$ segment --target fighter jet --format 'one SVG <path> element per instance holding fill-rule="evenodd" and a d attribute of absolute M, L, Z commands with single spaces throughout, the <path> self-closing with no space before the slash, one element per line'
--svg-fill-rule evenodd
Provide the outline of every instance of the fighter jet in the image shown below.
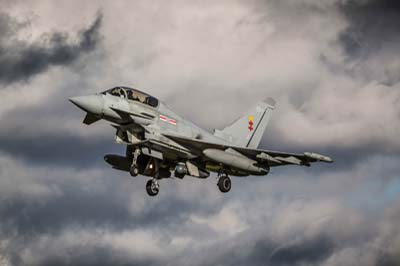
<path fill-rule="evenodd" d="M 174 177 L 181 179 L 187 176 L 205 179 L 209 177 L 211 172 L 216 172 L 218 179 L 217 186 L 221 192 L 225 193 L 231 190 L 231 180 L 229 176 L 263 176 L 269 173 L 271 167 L 290 165 L 309 166 L 315 162 L 333 163 L 331 158 L 316 153 L 308 152 L 300 154 L 260 149 L 258 147 L 275 106 L 275 101 L 270 98 L 259 102 L 242 116 L 221 130 L 215 129 L 212 134 L 180 116 L 156 98 L 146 93 L 130 87 L 119 86 L 94 95 L 74 97 L 68 100 L 87 113 L 83 121 L 85 125 L 90 125 L 100 120 L 104 120 L 110 123 L 116 130 L 115 138 L 117 143 L 126 145 L 126 155 L 107 154 L 103 159 L 115 169 L 129 172 L 132 177 L 140 175 L 151 177 L 146 184 L 147 195 L 154 196 L 159 193 L 159 180 L 172 177 L 172 171 Z"/>

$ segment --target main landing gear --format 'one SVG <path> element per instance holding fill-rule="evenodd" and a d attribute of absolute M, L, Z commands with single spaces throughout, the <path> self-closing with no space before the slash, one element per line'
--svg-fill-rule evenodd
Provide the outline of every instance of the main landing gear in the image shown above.
<path fill-rule="evenodd" d="M 159 192 L 159 186 L 158 182 L 156 178 L 155 178 L 148 180 L 148 182 L 146 184 L 146 190 L 149 196 L 156 196 Z"/>
<path fill-rule="evenodd" d="M 153 178 L 147 181 L 146 186 L 146 190 L 149 196 L 156 196 L 159 192 L 159 186 L 158 179 L 160 178 L 159 167 L 159 163 L 155 158 L 152 163 L 148 166 L 151 168 L 153 168 L 154 172 L 153 173 Z"/>
<path fill-rule="evenodd" d="M 221 174 L 218 181 L 217 185 L 220 191 L 224 193 L 229 192 L 231 188 L 231 180 L 228 175 L 224 174 Z"/>

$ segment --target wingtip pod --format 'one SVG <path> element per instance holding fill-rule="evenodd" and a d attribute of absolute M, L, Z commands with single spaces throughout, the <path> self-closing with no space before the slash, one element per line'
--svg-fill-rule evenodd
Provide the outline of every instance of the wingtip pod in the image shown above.
<path fill-rule="evenodd" d="M 332 158 L 317 153 L 309 152 L 305 152 L 304 155 L 309 158 L 312 159 L 319 161 L 330 163 L 334 163 L 333 162 Z"/>

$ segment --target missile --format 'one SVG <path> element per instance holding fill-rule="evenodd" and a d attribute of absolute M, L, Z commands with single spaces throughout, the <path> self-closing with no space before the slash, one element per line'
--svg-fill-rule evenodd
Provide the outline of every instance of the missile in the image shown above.
<path fill-rule="evenodd" d="M 332 163 L 333 161 L 330 157 L 326 156 L 316 153 L 309 152 L 305 152 L 304 155 L 309 158 L 312 159 L 319 161 L 328 162 L 328 163 Z"/>
<path fill-rule="evenodd" d="M 215 149 L 210 149 L 203 150 L 203 154 L 210 159 L 223 164 L 242 170 L 250 172 L 254 174 L 267 174 L 268 170 L 255 165 L 257 162 L 246 157 L 235 151 L 231 152 Z"/>

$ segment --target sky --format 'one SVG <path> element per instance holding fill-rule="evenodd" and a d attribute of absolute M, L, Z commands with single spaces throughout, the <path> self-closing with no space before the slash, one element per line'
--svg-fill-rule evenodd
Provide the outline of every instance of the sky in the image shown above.
<path fill-rule="evenodd" d="M 142 1 L 49 1 L 0 0 L 0 265 L 186 265 L 253 265 L 400 266 L 400 59 L 400 4 L 394 0 L 356 0 Z M 206 129 L 222 128 L 260 99 L 272 97 L 278 102 L 260 148 L 296 152 L 312 151 L 332 156 L 335 164 L 316 164 L 309 168 L 287 166 L 273 169 L 269 175 L 262 177 L 233 178 L 232 190 L 226 194 L 219 193 L 214 176 L 201 180 L 189 177 L 160 181 L 160 194 L 156 197 L 147 196 L 145 189 L 146 178 L 111 169 L 103 160 L 105 153 L 124 154 L 125 148 L 114 141 L 114 129 L 102 121 L 89 126 L 82 124 L 84 113 L 67 101 L 69 97 L 95 93 L 119 85 L 135 87 L 154 95 L 180 114 Z"/>

